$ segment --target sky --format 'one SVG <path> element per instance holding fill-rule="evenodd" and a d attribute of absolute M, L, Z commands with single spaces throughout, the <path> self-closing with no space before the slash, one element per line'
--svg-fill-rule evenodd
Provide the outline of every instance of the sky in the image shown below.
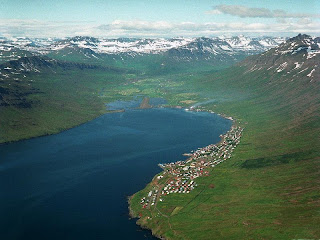
<path fill-rule="evenodd" d="M 223 0 L 109 0 L 0 0 L 0 36 L 15 37 L 69 37 L 78 35 L 100 37 L 169 37 L 182 36 L 187 37 L 204 36 L 237 35 L 241 34 L 255 36 L 267 35 L 271 36 L 293 36 L 299 33 L 305 33 L 315 36 L 320 36 L 320 0 L 314 0 Z"/>

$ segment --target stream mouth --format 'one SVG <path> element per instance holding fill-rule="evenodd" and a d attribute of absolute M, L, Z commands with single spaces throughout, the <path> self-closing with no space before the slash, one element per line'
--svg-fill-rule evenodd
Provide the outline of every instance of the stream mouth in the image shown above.
<path fill-rule="evenodd" d="M 120 100 L 109 103 L 106 104 L 106 109 L 111 111 L 122 110 L 134 109 L 139 108 L 144 101 L 147 100 L 147 102 L 150 106 L 151 107 L 159 107 L 164 105 L 168 103 L 167 102 L 165 99 L 161 98 L 151 98 L 139 96 L 137 96 L 132 99 L 133 100 L 126 101 Z"/>

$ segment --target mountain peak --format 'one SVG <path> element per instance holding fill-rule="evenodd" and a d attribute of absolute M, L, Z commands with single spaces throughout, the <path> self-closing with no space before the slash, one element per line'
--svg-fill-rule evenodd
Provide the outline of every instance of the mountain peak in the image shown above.
<path fill-rule="evenodd" d="M 320 48 L 317 39 L 305 34 L 299 34 L 276 47 L 256 56 L 252 56 L 238 64 L 249 69 L 247 72 L 258 72 L 267 69 L 270 76 L 279 78 L 290 79 L 290 81 L 300 81 L 304 79 L 310 82 L 317 82 L 320 78 L 319 64 L 320 60 Z"/>
<path fill-rule="evenodd" d="M 298 35 L 289 39 L 278 47 L 278 52 L 282 54 L 290 54 L 303 53 L 307 52 L 308 54 L 313 52 L 316 51 L 320 50 L 319 45 L 318 46 L 316 39 L 318 38 L 313 39 L 310 35 L 302 34 L 298 34 Z"/>
<path fill-rule="evenodd" d="M 310 35 L 304 34 L 299 33 L 298 35 L 287 40 L 290 41 L 302 41 L 306 39 L 312 39 L 312 37 Z"/>

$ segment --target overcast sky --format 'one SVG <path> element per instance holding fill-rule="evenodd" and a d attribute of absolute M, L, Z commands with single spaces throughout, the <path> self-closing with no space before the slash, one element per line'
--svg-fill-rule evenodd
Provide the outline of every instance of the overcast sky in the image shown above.
<path fill-rule="evenodd" d="M 40 0 L 0 0 L 0 36 L 55 37 L 63 37 L 81 35 L 108 37 L 144 37 L 205 36 L 236 35 L 241 34 L 257 36 L 262 35 L 291 36 L 302 33 L 320 36 L 320 0 L 265 0 L 261 1 L 235 0 L 224 1 L 216 0 L 133 0 Z"/>

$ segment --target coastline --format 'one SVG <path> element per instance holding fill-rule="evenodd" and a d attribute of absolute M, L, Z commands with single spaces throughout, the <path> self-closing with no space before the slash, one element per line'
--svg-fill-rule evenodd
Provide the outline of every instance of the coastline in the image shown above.
<path fill-rule="evenodd" d="M 61 133 L 77 127 L 87 123 L 96 119 L 104 115 L 105 114 L 109 114 L 123 112 L 126 110 L 122 109 L 120 110 L 108 110 L 103 113 L 101 113 L 97 115 L 92 118 L 80 123 L 67 128 L 55 131 L 51 132 L 53 133 L 48 133 L 34 136 L 30 137 L 22 138 L 20 139 L 3 142 L 0 142 L 0 146 L 2 145 L 6 145 L 17 142 L 29 140 L 31 139 L 44 137 Z"/>
<path fill-rule="evenodd" d="M 60 133 L 85 124 L 106 114 L 113 113 L 126 112 L 124 111 L 126 110 L 123 109 L 119 110 L 106 110 L 105 112 L 98 115 L 86 121 L 68 128 L 53 133 L 47 134 L 45 134 L 28 138 L 20 139 L 19 140 L 0 143 L 0 145 L 4 145 L 12 143 L 17 142 L 23 141 L 35 138 L 48 136 Z M 139 222 L 138 223 L 139 218 L 134 212 L 132 208 L 131 207 L 131 201 L 133 197 L 135 194 L 131 195 L 133 196 L 128 197 L 128 206 L 129 214 L 130 218 L 137 219 L 136 224 L 142 229 L 146 230 L 151 231 L 152 235 L 160 239 L 166 239 L 162 236 L 157 234 L 153 231 L 154 230 L 149 228 L 145 225 Z M 202 107 L 202 109 L 197 108 L 195 109 L 189 109 L 184 107 L 173 105 L 164 105 L 166 106 L 161 106 L 167 108 L 178 109 L 197 112 L 205 112 L 212 113 L 227 119 L 232 120 L 232 124 L 231 128 L 235 126 L 236 126 L 236 121 L 230 117 L 225 116 L 227 115 L 216 113 L 214 112 L 209 110 Z M 149 98 L 145 97 L 140 105 L 137 109 L 143 109 L 154 108 L 157 106 L 153 106 L 149 105 Z M 221 138 L 219 142 L 214 145 L 220 145 L 223 139 Z M 151 182 L 152 182 L 157 175 L 155 175 L 152 180 Z M 159 172 L 160 173 L 163 171 Z"/>
<path fill-rule="evenodd" d="M 131 219 L 136 219 L 136 224 L 143 229 L 145 229 L 151 231 L 152 235 L 160 239 L 161 240 L 165 240 L 167 239 L 163 236 L 158 234 L 156 234 L 152 228 L 148 227 L 140 221 L 138 221 L 142 218 L 137 214 L 136 214 L 132 208 L 132 201 L 135 196 L 138 192 L 137 192 L 127 198 L 129 215 Z M 238 124 L 236 120 L 231 117 L 229 117 L 222 113 L 216 113 L 210 110 L 204 108 L 200 109 L 196 109 L 192 108 L 191 109 L 187 109 L 187 111 L 192 111 L 201 112 L 199 111 L 215 114 L 224 118 L 228 119 L 232 121 L 232 124 L 229 131 L 228 132 L 232 129 L 237 127 L 240 122 Z M 157 176 L 162 174 L 165 170 L 163 167 L 161 171 L 152 178 L 152 179 L 146 186 L 153 183 L 156 177 Z M 224 140 L 224 139 L 220 134 L 220 141 L 212 145 L 218 146 L 222 144 Z M 193 155 L 190 153 L 184 153 L 181 155 L 190 157 Z M 177 108 L 181 109 L 181 107 L 179 106 L 166 106 L 172 108 Z M 140 191 L 143 190 L 142 188 Z"/>
<path fill-rule="evenodd" d="M 110 114 L 114 113 L 125 112 L 125 109 L 110 110 L 102 109 L 101 112 L 96 114 L 96 115 L 89 119 L 83 122 L 79 123 L 63 129 L 59 129 L 55 130 L 51 133 L 46 133 L 18 139 L 2 142 L 0 142 L 0 146 L 3 145 L 7 145 L 13 143 L 32 139 L 37 138 L 44 137 L 61 133 L 68 130 L 72 129 L 87 123 L 100 117 L 104 115 L 105 114 Z M 150 98 L 146 96 L 145 96 L 140 104 L 137 108 L 132 108 L 135 109 L 144 109 L 155 108 L 159 106 L 156 106 L 150 105 Z M 170 106 L 168 105 L 163 107 L 176 108 L 180 108 L 182 107 L 174 106 Z"/>
<path fill-rule="evenodd" d="M 146 230 L 151 232 L 152 236 L 153 236 L 161 240 L 165 240 L 167 239 L 163 237 L 163 236 L 155 234 L 153 230 L 144 225 L 137 222 L 139 219 L 134 213 L 131 207 L 130 206 L 131 203 L 130 203 L 132 199 L 135 194 L 132 195 L 127 198 L 128 200 L 127 199 L 128 204 L 129 218 L 130 219 L 136 220 L 136 225 L 140 227 L 142 230 Z"/>

